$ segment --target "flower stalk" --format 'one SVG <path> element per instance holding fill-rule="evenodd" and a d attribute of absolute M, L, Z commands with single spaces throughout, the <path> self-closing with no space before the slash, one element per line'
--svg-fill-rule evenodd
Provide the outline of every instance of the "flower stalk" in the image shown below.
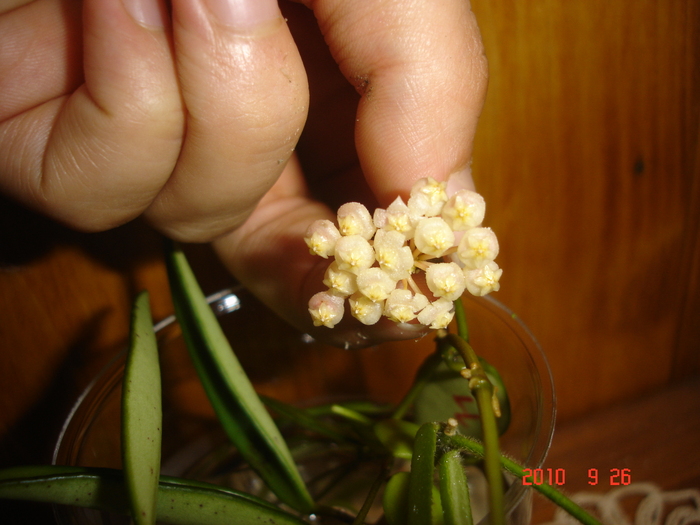
<path fill-rule="evenodd" d="M 469 343 L 460 336 L 442 330 L 438 332 L 438 341 L 442 344 L 449 344 L 460 353 L 467 367 L 463 375 L 468 377 L 470 390 L 476 399 L 481 422 L 485 453 L 484 457 L 485 471 L 489 486 L 489 500 L 492 525 L 505 525 L 504 506 L 504 487 L 500 469 L 499 435 L 494 408 L 494 390 L 475 352 Z"/>

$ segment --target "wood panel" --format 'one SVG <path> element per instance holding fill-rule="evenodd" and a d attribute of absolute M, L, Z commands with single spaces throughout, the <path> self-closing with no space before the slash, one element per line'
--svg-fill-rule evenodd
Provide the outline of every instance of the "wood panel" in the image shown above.
<path fill-rule="evenodd" d="M 490 82 L 486 106 L 479 126 L 473 166 L 477 185 L 489 202 L 488 219 L 502 242 L 500 261 L 506 272 L 498 296 L 528 322 L 550 357 L 559 396 L 560 414 L 566 418 L 700 370 L 698 331 L 698 233 L 698 61 L 700 2 L 627 2 L 581 1 L 493 2 L 473 0 L 473 6 L 481 27 L 490 66 Z"/>

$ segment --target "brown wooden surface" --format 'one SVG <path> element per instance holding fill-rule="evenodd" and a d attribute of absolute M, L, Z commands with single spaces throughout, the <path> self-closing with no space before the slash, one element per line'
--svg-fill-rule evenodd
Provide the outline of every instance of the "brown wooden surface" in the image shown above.
<path fill-rule="evenodd" d="M 698 58 L 700 54 L 700 1 L 647 2 L 588 0 L 531 2 L 474 0 L 473 5 L 482 29 L 491 71 L 489 93 L 475 147 L 474 171 L 477 184 L 489 204 L 487 219 L 501 239 L 500 265 L 506 269 L 499 298 L 517 312 L 538 336 L 551 362 L 563 422 L 676 383 L 700 372 L 700 199 Z M 148 286 L 154 297 L 154 315 L 159 319 L 170 312 L 158 238 L 139 222 L 102 234 L 78 235 L 0 199 L 0 466 L 47 461 L 61 422 L 77 394 L 125 341 L 129 300 L 138 289 Z M 231 282 L 203 248 L 197 266 L 207 292 Z M 29 517 L 8 523 L 40 523 L 42 519 Z"/>

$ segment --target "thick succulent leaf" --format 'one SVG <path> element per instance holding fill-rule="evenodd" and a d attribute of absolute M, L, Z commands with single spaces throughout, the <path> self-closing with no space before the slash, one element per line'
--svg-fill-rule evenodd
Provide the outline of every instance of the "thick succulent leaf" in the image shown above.
<path fill-rule="evenodd" d="M 439 461 L 439 474 L 441 500 L 445 525 L 472 525 L 473 521 L 472 516 L 469 492 L 465 471 L 460 451 L 453 450 L 444 454 Z"/>
<path fill-rule="evenodd" d="M 111 469 L 51 466 L 37 467 L 31 466 L 0 470 L 0 498 L 24 500 L 77 506 L 124 514 L 129 514 L 129 505 L 122 471 Z M 175 525 L 258 525 L 262 523 L 274 523 L 280 525 L 305 525 L 303 520 L 255 497 L 218 486 L 176 478 L 161 476 L 158 486 L 156 513 L 158 521 Z"/>
<path fill-rule="evenodd" d="M 150 525 L 156 522 L 156 502 L 160 471 L 162 415 L 160 370 L 157 344 L 150 311 L 148 293 L 141 292 L 133 305 L 129 350 L 127 355 L 122 390 L 122 457 L 126 486 L 133 518 L 136 525 Z"/>
<path fill-rule="evenodd" d="M 245 458 L 278 497 L 288 505 L 302 512 L 310 512 L 313 507 L 313 502 L 288 449 L 278 429 L 262 403 L 235 355 L 215 316 L 207 302 L 185 257 L 179 248 L 168 249 L 167 262 L 169 279 L 177 318 L 181 326 L 190 354 L 202 383 L 222 425 L 230 438 Z"/>

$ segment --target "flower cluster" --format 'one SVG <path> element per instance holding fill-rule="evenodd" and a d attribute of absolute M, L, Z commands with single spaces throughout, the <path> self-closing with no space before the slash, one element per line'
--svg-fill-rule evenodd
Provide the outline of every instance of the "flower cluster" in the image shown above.
<path fill-rule="evenodd" d="M 399 197 L 385 209 L 377 209 L 372 216 L 364 205 L 354 202 L 342 205 L 337 212 L 337 225 L 328 220 L 316 220 L 307 230 L 305 240 L 312 254 L 334 259 L 327 269 L 323 282 L 329 289 L 316 294 L 309 300 L 309 311 L 316 326 L 324 325 L 331 328 L 343 318 L 346 298 L 353 316 L 366 325 L 375 324 L 383 315 L 398 323 L 417 322 L 435 329 L 447 327 L 454 315 L 453 303 L 466 289 L 474 295 L 482 296 L 499 289 L 499 281 L 502 271 L 494 261 L 499 249 L 497 238 L 491 229 L 481 226 L 485 210 L 484 199 L 474 191 L 462 190 L 448 198 L 444 183 L 427 178 L 416 181 L 407 204 Z M 419 287 L 413 275 L 423 270 L 430 298 Z"/>

